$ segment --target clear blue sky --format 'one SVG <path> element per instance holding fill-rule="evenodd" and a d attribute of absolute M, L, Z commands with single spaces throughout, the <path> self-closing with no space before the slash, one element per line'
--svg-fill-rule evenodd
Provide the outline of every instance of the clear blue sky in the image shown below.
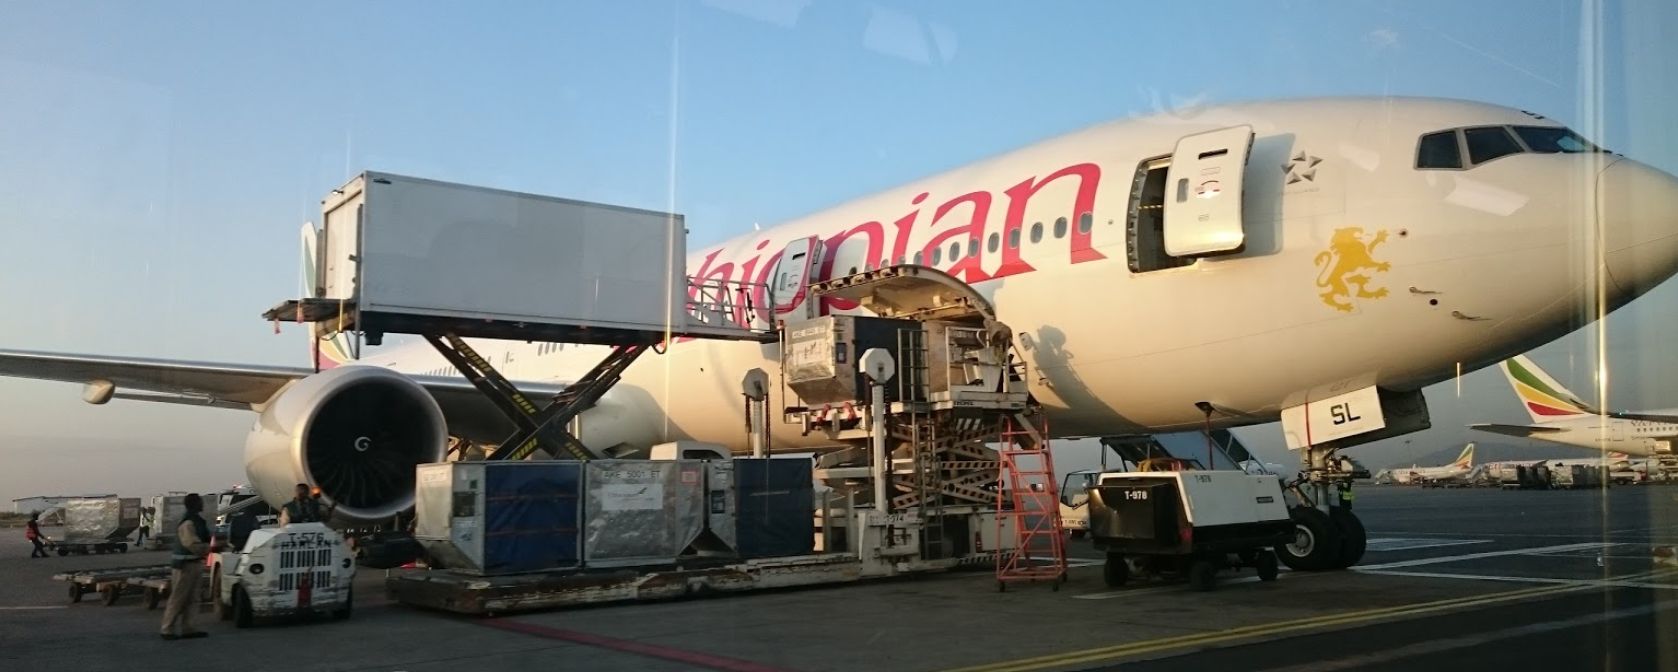
<path fill-rule="evenodd" d="M 1673 133 L 1678 12 L 1665 0 L 1603 3 L 1600 33 L 1572 2 L 960 2 L 761 0 L 638 2 L 420 3 L 38 3 L 0 3 L 0 347 L 301 365 L 305 347 L 295 330 L 276 337 L 256 313 L 296 291 L 296 227 L 317 213 L 320 195 L 367 168 L 686 213 L 696 245 L 1089 124 L 1191 102 L 1313 95 L 1386 93 L 1474 98 L 1538 111 L 1583 127 L 1588 102 L 1604 110 L 1601 129 L 1584 128 L 1610 147 L 1678 173 L 1678 136 Z M 242 481 L 241 451 L 249 414 L 130 404 L 87 408 L 73 386 L 0 381 L 0 500 L 48 490 L 117 490 L 137 494 Z M 1629 364 L 1615 379 L 1618 398 L 1629 403 L 1678 406 L 1673 388 L 1628 374 L 1658 363 L 1676 328 L 1673 288 L 1665 287 L 1613 318 L 1614 344 Z M 1462 402 L 1433 390 L 1436 431 L 1411 437 L 1415 454 L 1461 440 L 1463 422 L 1523 419 L 1494 374 L 1469 377 Z M 1590 372 L 1569 364 L 1589 343 L 1574 336 L 1538 354 L 1568 382 L 1584 386 Z M 1599 54 L 1600 76 L 1580 64 L 1586 54 Z M 1399 459 L 1401 445 L 1370 453 Z"/>

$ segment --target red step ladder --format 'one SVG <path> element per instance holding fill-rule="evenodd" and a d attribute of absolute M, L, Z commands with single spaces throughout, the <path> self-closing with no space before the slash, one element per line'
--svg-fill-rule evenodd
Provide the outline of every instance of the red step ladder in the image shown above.
<path fill-rule="evenodd" d="M 1041 428 L 1033 426 L 1021 414 L 1005 418 L 1000 438 L 1000 467 L 997 509 L 998 540 L 1004 543 L 1011 538 L 1013 543 L 998 550 L 996 558 L 996 578 L 999 591 L 1006 591 L 1008 584 L 1014 582 L 1049 580 L 1056 591 L 1066 579 L 1065 533 L 1060 515 L 1058 488 L 1047 433 L 1046 417 Z"/>

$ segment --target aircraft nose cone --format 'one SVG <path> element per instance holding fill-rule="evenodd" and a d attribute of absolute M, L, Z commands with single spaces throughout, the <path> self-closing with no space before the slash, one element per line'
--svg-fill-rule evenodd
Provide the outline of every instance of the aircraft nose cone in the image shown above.
<path fill-rule="evenodd" d="M 1602 225 L 1608 275 L 1616 286 L 1634 296 L 1643 294 L 1678 271 L 1678 178 L 1646 165 L 1627 159 L 1620 159 L 1606 167 L 1599 175 L 1598 214 Z"/>

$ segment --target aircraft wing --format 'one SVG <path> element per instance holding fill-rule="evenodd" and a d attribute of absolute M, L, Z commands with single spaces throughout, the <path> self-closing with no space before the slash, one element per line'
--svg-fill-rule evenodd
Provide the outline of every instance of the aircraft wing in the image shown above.
<path fill-rule="evenodd" d="M 1471 424 L 1469 428 L 1487 432 L 1519 437 L 1530 437 L 1564 431 L 1561 427 L 1554 427 L 1519 425 L 1491 424 Z"/>
<path fill-rule="evenodd" d="M 1678 415 L 1653 413 L 1627 412 L 1619 412 L 1608 414 L 1611 418 L 1660 423 L 1669 423 L 1678 424 Z"/>
<path fill-rule="evenodd" d="M 116 385 L 115 398 L 134 400 L 245 409 L 268 400 L 289 382 L 314 374 L 311 368 L 250 365 L 0 350 L 0 376 L 81 383 L 103 380 Z M 477 440 L 499 441 L 513 428 L 495 406 L 463 377 L 413 376 L 438 401 L 452 433 Z M 564 389 L 563 385 L 552 383 L 519 383 L 520 390 L 535 400 L 552 397 Z"/>

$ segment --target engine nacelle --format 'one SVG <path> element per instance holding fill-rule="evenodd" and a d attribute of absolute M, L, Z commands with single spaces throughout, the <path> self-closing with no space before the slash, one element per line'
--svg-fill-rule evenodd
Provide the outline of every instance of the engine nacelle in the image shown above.
<path fill-rule="evenodd" d="M 416 465 L 444 460 L 448 430 L 440 407 L 428 392 L 415 381 L 399 373 L 379 367 L 354 365 L 335 368 L 293 382 L 267 403 L 247 438 L 245 456 L 247 475 L 254 489 L 276 509 L 294 497 L 296 483 L 305 483 L 320 488 L 324 501 L 336 504 L 336 517 L 365 521 L 388 518 L 414 505 Z"/>

